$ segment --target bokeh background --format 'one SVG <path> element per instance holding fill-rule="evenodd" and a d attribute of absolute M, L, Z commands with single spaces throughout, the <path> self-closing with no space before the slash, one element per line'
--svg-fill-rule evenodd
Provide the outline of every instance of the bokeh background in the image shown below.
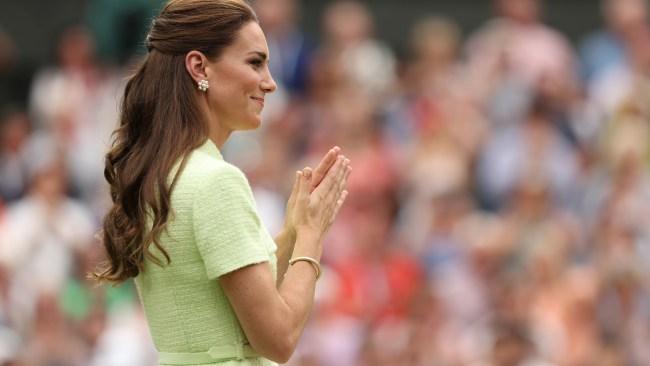
<path fill-rule="evenodd" d="M 223 154 L 247 173 L 265 224 L 273 234 L 279 230 L 294 170 L 315 163 L 332 145 L 340 145 L 355 167 L 349 182 L 350 196 L 326 240 L 322 275 L 311 320 L 289 365 L 320 366 L 637 366 L 650 365 L 650 29 L 647 0 L 538 0 L 338 1 L 260 0 L 253 2 L 269 41 L 272 72 L 280 88 L 267 99 L 263 125 L 258 131 L 234 134 Z M 145 51 L 141 44 L 152 17 L 161 6 L 161 0 L 25 0 L 0 2 L 0 365 L 156 365 L 157 359 L 132 281 L 116 287 L 96 286 L 84 277 L 103 255 L 95 235 L 110 202 L 103 176 L 103 157 L 117 120 L 119 99 L 126 79 Z"/>

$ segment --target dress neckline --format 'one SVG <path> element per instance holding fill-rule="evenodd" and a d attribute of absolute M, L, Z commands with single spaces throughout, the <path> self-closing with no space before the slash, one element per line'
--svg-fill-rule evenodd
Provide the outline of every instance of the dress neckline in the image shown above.
<path fill-rule="evenodd" d="M 207 154 L 214 157 L 218 158 L 219 160 L 223 160 L 223 156 L 221 154 L 219 150 L 212 140 L 208 137 L 205 142 L 198 148 L 198 150 Z"/>

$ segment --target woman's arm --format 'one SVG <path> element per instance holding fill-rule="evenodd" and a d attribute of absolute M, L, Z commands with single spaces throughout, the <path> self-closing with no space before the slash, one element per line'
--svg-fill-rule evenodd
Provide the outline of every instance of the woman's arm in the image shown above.
<path fill-rule="evenodd" d="M 311 263 L 300 261 L 286 269 L 286 276 L 278 288 L 268 261 L 244 267 L 219 277 L 219 282 L 231 305 L 253 349 L 262 356 L 277 362 L 284 363 L 289 359 L 295 348 L 306 323 L 313 304 L 316 275 Z M 334 218 L 346 195 L 344 189 L 350 170 L 347 161 L 340 159 L 328 173 L 322 184 L 309 196 L 309 182 L 299 176 L 300 191 L 297 198 L 297 212 L 302 218 L 296 226 L 296 238 L 293 256 L 307 256 L 319 261 L 322 253 L 321 240 Z"/>
<path fill-rule="evenodd" d="M 304 328 L 313 304 L 316 279 L 314 270 L 308 262 L 298 262 L 286 270 L 286 277 L 278 289 L 267 261 L 239 269 L 219 278 L 219 283 L 227 296 L 244 331 L 253 349 L 260 355 L 276 362 L 283 363 L 287 362 L 291 356 L 297 344 L 298 339 Z M 317 248 L 319 240 L 315 234 L 306 233 L 304 236 L 300 235 L 297 240 L 297 246 L 306 248 L 311 247 Z M 318 250 L 304 250 L 304 255 L 319 258 Z"/>
<path fill-rule="evenodd" d="M 295 244 L 296 238 L 296 234 L 292 230 L 285 227 L 275 238 L 275 242 L 278 248 L 276 253 L 277 261 L 277 276 L 276 285 L 279 289 L 281 285 L 288 266 L 288 262 L 293 252 Z"/>
<path fill-rule="evenodd" d="M 282 230 L 275 238 L 275 242 L 278 248 L 276 253 L 277 261 L 277 278 L 276 283 L 278 289 L 280 287 L 288 266 L 288 262 L 292 255 L 296 239 L 295 219 L 295 197 L 297 193 L 297 186 L 295 183 L 287 203 L 285 223 Z M 310 180 L 310 193 L 318 186 L 327 174 L 334 164 L 340 152 L 340 148 L 337 145 L 327 152 L 317 167 L 314 171 Z"/>

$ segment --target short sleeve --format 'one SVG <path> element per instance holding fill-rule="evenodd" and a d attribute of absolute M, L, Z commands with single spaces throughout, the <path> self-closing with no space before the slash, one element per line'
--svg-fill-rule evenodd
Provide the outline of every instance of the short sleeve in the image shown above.
<path fill-rule="evenodd" d="M 265 249 L 262 240 L 262 230 L 261 221 L 256 211 L 253 197 L 246 177 L 236 167 L 225 165 L 218 168 L 213 169 L 198 183 L 198 187 L 194 195 L 193 208 L 193 223 L 196 245 L 203 260 L 208 278 L 215 279 L 225 274 L 248 265 L 269 260 L 268 253 Z"/>

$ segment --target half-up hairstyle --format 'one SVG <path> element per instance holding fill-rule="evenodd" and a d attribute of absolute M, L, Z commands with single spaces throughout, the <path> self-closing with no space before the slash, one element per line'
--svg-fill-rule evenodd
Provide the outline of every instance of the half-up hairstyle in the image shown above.
<path fill-rule="evenodd" d="M 171 192 L 190 152 L 205 142 L 208 135 L 208 125 L 198 106 L 199 91 L 185 67 L 185 55 L 192 50 L 200 51 L 212 61 L 216 60 L 227 46 L 232 44 L 241 28 L 250 21 L 258 21 L 253 11 L 243 0 L 170 0 L 153 21 L 145 42 L 149 51 L 135 73 L 127 82 L 121 104 L 120 124 L 113 134 L 112 146 L 105 158 L 104 176 L 109 184 L 113 204 L 104 219 L 101 235 L 108 259 L 105 266 L 92 275 L 98 280 L 119 283 L 136 276 L 142 271 L 146 257 L 158 265 L 164 265 L 163 261 L 150 252 L 151 243 L 162 253 L 167 264 L 172 260 L 158 240 L 168 221 L 170 213 Z M 180 167 L 169 184 L 168 178 L 174 165 L 180 161 Z"/>

